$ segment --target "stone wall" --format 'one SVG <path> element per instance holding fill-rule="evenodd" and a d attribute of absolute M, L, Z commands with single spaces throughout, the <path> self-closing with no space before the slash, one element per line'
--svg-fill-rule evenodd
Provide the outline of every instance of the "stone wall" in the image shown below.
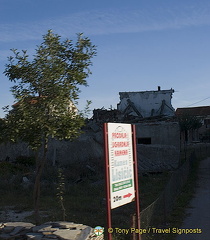
<path fill-rule="evenodd" d="M 19 143 L 15 143 L 17 144 L 11 143 L 4 143 L 0 144 L 0 161 L 13 161 L 19 156 L 29 156 L 33 154 L 33 152 L 31 151 L 26 143 L 21 142 Z"/>
<path fill-rule="evenodd" d="M 103 154 L 103 148 L 102 144 L 103 141 L 102 132 L 97 133 L 93 134 L 92 133 L 83 134 L 77 139 L 73 141 L 59 141 L 54 139 L 50 140 L 49 145 L 47 156 L 47 159 L 52 162 L 52 165 L 59 163 L 65 164 L 77 162 L 84 162 L 93 159 L 97 159 L 102 158 Z M 4 144 L 0 144 L 0 161 L 9 161 L 14 162 L 17 157 L 22 156 L 30 156 L 35 154 L 30 149 L 26 143 L 21 142 L 16 144 L 10 143 Z"/>
<path fill-rule="evenodd" d="M 0 223 L 0 239 L 11 240 L 17 239 L 18 240 L 28 240 L 32 239 L 41 240 L 71 240 L 103 240 L 103 234 L 98 237 L 95 235 L 92 228 L 88 226 L 81 224 L 76 224 L 72 222 L 50 222 L 37 226 L 31 223 L 23 222 L 8 222 L 4 223 Z"/>
<path fill-rule="evenodd" d="M 159 123 L 155 122 L 153 123 L 138 123 L 136 129 L 137 139 L 144 137 L 151 137 L 152 144 L 150 145 L 137 144 L 139 167 L 139 171 L 159 171 L 169 169 L 173 169 L 177 167 L 179 162 L 179 138 L 178 123 L 165 123 L 163 122 Z M 68 141 L 61 141 L 51 140 L 49 146 L 47 157 L 51 165 L 65 165 L 77 163 L 84 165 L 98 162 L 102 167 L 104 163 L 103 152 L 103 133 L 102 129 L 98 127 L 94 127 L 94 130 L 89 129 L 76 140 L 72 142 Z M 21 143 L 17 144 L 0 144 L 0 161 L 8 160 L 14 161 L 17 156 L 28 156 L 34 154 L 29 149 L 25 143 Z"/>
<path fill-rule="evenodd" d="M 52 162 L 53 165 L 59 163 L 66 165 L 69 163 L 80 162 L 88 162 L 92 160 L 92 159 L 96 159 L 101 160 L 103 156 L 102 137 L 102 133 L 97 133 L 99 134 L 84 134 L 79 137 L 79 138 L 72 142 L 68 141 L 59 141 L 53 140 L 51 141 L 49 146 L 48 157 L 49 161 L 53 161 Z"/>
<path fill-rule="evenodd" d="M 163 145 L 148 145 L 140 144 L 136 146 L 138 147 L 137 148 L 138 166 L 139 172 L 159 172 L 167 170 L 173 170 L 177 168 L 178 168 L 179 162 L 180 153 L 178 149 L 177 148 L 173 146 Z"/>
<path fill-rule="evenodd" d="M 177 148 L 177 150 L 180 150 L 180 132 L 179 123 L 177 122 L 173 122 L 161 121 L 159 122 L 144 122 L 136 124 L 136 135 L 137 139 L 140 138 L 151 138 L 151 144 L 166 145 L 173 146 Z"/>

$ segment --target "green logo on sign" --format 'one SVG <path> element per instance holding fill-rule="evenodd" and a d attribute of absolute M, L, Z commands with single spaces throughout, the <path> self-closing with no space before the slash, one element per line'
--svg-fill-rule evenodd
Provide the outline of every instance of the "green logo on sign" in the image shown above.
<path fill-rule="evenodd" d="M 133 185 L 132 179 L 128 179 L 130 180 L 126 180 L 112 184 L 112 192 L 116 192 L 124 189 L 132 187 Z"/>

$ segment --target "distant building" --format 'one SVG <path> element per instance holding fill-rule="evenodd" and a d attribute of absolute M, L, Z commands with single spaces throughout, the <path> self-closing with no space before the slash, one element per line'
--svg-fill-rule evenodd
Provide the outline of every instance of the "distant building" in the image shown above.
<path fill-rule="evenodd" d="M 159 86 L 157 91 L 150 91 L 128 92 L 119 92 L 120 98 L 120 103 L 118 103 L 117 108 L 123 115 L 132 116 L 143 118 L 158 116 L 174 116 L 175 112 L 174 108 L 173 108 L 171 103 L 172 95 L 175 91 L 173 89 L 167 90 L 161 90 Z"/>
<path fill-rule="evenodd" d="M 176 113 L 177 116 L 183 115 L 192 116 L 196 116 L 201 119 L 203 120 L 206 119 L 210 119 L 210 106 L 201 106 L 199 107 L 182 108 L 177 108 Z"/>
<path fill-rule="evenodd" d="M 187 117 L 185 118 L 195 117 L 200 120 L 200 121 L 202 125 L 201 127 L 197 129 L 193 129 L 189 130 L 185 134 L 185 136 L 181 136 L 182 140 L 182 142 L 187 139 L 187 142 L 206 141 L 210 142 L 210 106 L 202 106 L 198 107 L 182 108 L 177 108 L 177 109 L 175 113 L 177 117 Z"/>
<path fill-rule="evenodd" d="M 27 103 L 32 104 L 30 105 L 35 105 L 39 103 L 40 104 L 44 103 L 44 100 L 48 97 L 46 96 L 30 96 L 23 100 Z M 70 100 L 69 100 L 66 105 L 66 109 L 70 112 L 72 112 L 76 114 L 78 113 L 78 110 L 74 103 Z M 17 108 L 20 104 L 20 101 L 12 105 L 13 109 Z M 52 105 L 52 110 L 56 107 Z"/>

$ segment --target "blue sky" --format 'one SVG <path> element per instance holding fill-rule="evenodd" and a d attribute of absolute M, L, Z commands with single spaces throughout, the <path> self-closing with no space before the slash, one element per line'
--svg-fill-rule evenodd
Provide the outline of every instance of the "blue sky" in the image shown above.
<path fill-rule="evenodd" d="M 3 73 L 7 59 L 11 54 L 10 49 L 15 47 L 19 50 L 28 49 L 28 54 L 33 55 L 35 47 L 42 42 L 42 36 L 50 29 L 64 38 L 75 39 L 76 33 L 83 32 L 97 47 L 98 54 L 93 60 L 93 65 L 91 69 L 93 73 L 88 80 L 89 87 L 82 87 L 80 96 L 79 105 L 81 111 L 87 99 L 92 101 L 91 109 L 111 106 L 116 109 L 119 98 L 119 91 L 142 91 L 157 90 L 157 86 L 161 86 L 161 90 L 173 88 L 175 92 L 172 99 L 173 108 L 210 105 L 210 0 L 204 0 L 110 0 L 4 0 L 0 0 L 0 108 L 6 105 L 11 105 L 14 100 L 10 91 L 11 84 Z M 0 109 L 0 118 L 5 115 Z"/>

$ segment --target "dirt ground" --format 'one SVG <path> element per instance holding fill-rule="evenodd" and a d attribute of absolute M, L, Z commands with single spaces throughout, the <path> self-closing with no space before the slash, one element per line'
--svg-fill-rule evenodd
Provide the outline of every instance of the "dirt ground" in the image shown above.
<path fill-rule="evenodd" d="M 200 164 L 198 172 L 198 180 L 196 184 L 196 189 L 195 194 L 192 200 L 191 200 L 189 208 L 187 208 L 186 212 L 187 216 L 181 228 L 183 232 L 182 234 L 178 234 L 176 238 L 176 240 L 206 240 L 210 239 L 210 158 L 201 161 Z M 190 232 L 187 234 L 185 233 Z"/>
<path fill-rule="evenodd" d="M 0 219 L 1 219 L 0 221 L 5 222 L 10 221 L 14 222 L 15 221 L 24 221 L 26 217 L 31 216 L 33 213 L 33 211 L 20 211 L 13 209 L 15 208 L 11 206 L 7 206 L 9 207 L 5 207 L 1 212 L 0 210 Z"/>

